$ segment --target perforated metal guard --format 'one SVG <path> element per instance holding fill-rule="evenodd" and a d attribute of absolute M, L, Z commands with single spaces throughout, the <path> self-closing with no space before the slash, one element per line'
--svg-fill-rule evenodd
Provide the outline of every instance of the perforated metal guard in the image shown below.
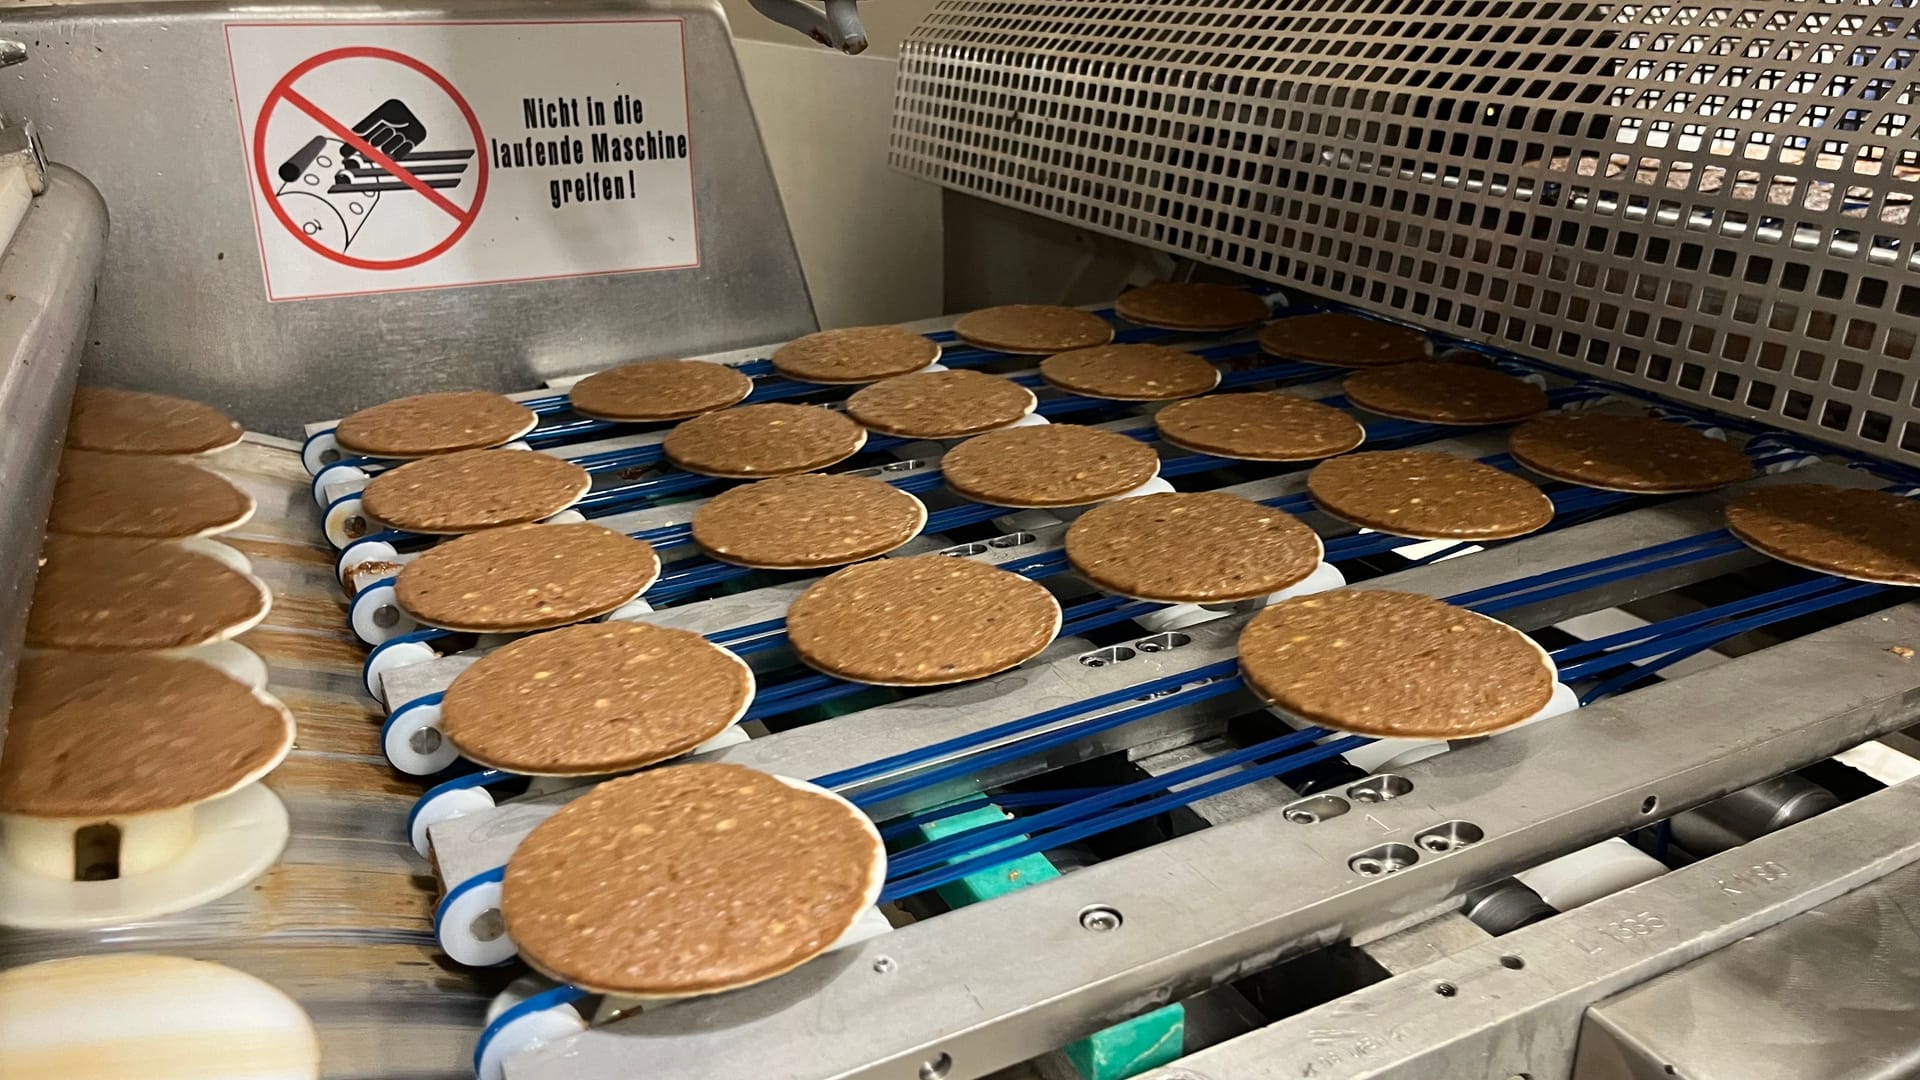
<path fill-rule="evenodd" d="M 1624 383 L 1904 462 L 1920 464 L 1920 277 L 1911 210 L 1920 181 L 1920 9 L 1902 3 L 1614 4 L 1433 0 L 942 0 L 902 51 L 891 142 L 895 166 L 938 183 Z"/>

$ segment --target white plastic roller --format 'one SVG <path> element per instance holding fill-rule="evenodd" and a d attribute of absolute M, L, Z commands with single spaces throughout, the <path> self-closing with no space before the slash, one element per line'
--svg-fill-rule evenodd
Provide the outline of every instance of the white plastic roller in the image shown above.
<path fill-rule="evenodd" d="M 301 453 L 303 465 L 310 476 L 318 475 L 325 467 L 349 455 L 339 446 L 332 429 L 310 435 L 303 445 Z"/>
<path fill-rule="evenodd" d="M 470 966 L 491 966 L 507 962 L 517 956 L 517 947 L 507 933 L 500 910 L 501 882 L 496 874 L 462 883 L 442 903 L 436 917 L 436 937 L 442 949 L 456 962 Z"/>
<path fill-rule="evenodd" d="M 386 580 L 369 586 L 356 593 L 349 607 L 349 621 L 357 637 L 369 645 L 377 645 L 420 628 L 418 622 L 404 612 L 397 603 L 393 582 Z"/>
<path fill-rule="evenodd" d="M 490 790 L 481 785 L 431 792 L 414 808 L 408 824 L 409 838 L 415 850 L 424 858 L 429 857 L 428 828 L 433 825 L 493 808 L 496 802 Z"/>
<path fill-rule="evenodd" d="M 412 776 L 428 776 L 446 769 L 459 759 L 459 752 L 440 729 L 441 709 L 437 696 L 407 703 L 392 714 L 384 726 L 382 738 L 384 754 L 397 770 Z"/>
<path fill-rule="evenodd" d="M 387 703 L 383 679 L 385 673 L 436 659 L 439 654 L 429 643 L 420 641 L 390 642 L 371 653 L 363 665 L 363 683 L 371 696 L 383 704 Z"/>

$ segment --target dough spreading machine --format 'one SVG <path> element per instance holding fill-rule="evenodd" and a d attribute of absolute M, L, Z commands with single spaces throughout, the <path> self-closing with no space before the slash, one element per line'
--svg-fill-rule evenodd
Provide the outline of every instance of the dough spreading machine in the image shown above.
<path fill-rule="evenodd" d="M 0 966 L 125 950 L 219 960 L 291 994 L 318 1030 L 324 1077 L 1050 1078 L 1855 1078 L 1915 1075 L 1920 785 L 1920 612 L 1901 591 L 1774 563 L 1724 531 L 1725 493 L 1660 498 L 1553 485 L 1554 525 L 1514 542 L 1413 544 L 1316 513 L 1299 468 L 1248 467 L 1162 445 L 1161 481 L 1178 490 L 1224 490 L 1302 515 L 1326 541 L 1319 587 L 1390 588 L 1448 599 L 1532 633 L 1560 672 L 1551 716 L 1456 744 L 1285 731 L 1238 679 L 1234 641 L 1256 606 L 1170 607 L 1102 595 L 1074 577 L 1060 548 L 1071 515 L 981 506 L 943 490 L 940 443 L 874 437 L 849 464 L 920 495 L 932 513 L 908 551 L 982 560 L 1047 583 L 1066 613 L 1055 645 L 1014 671 L 923 693 L 860 687 L 802 669 L 784 643 L 783 611 L 807 580 L 715 563 L 691 547 L 686 525 L 715 485 L 662 463 L 659 431 L 574 416 L 565 391 L 580 376 L 630 360 L 706 356 L 749 373 L 756 399 L 838 403 L 846 390 L 784 380 L 765 361 L 773 347 L 816 328 L 797 208 L 850 199 L 882 168 L 944 190 L 949 298 L 1081 305 L 1108 319 L 1121 288 L 1169 277 L 1248 284 L 1279 317 L 1336 309 L 1400 324 L 1545 387 L 1556 409 L 1645 411 L 1739 446 L 1768 483 L 1920 491 L 1915 108 L 1919 18 L 1907 6 L 1771 0 L 1724 6 L 1535 0 L 935 0 L 899 48 L 886 160 L 848 160 L 837 187 L 777 189 L 755 78 L 718 2 L 317 8 L 191 2 L 12 8 L 0 24 L 0 222 L 12 223 L 0 270 L 0 489 L 7 493 L 0 686 L 11 682 L 68 405 L 76 382 L 170 392 L 222 405 L 254 432 L 216 461 L 261 507 L 231 541 L 276 595 L 267 622 L 242 637 L 300 724 L 295 751 L 266 782 L 286 809 L 286 848 L 262 876 L 202 906 L 128 921 L 0 930 Z M 540 416 L 526 445 L 586 465 L 596 485 L 571 513 L 650 540 L 667 563 L 657 585 L 615 616 L 694 630 L 748 659 L 759 685 L 745 722 L 695 753 L 831 787 L 869 813 L 891 845 L 883 902 L 846 942 L 797 970 L 747 989 L 659 1005 L 597 997 L 528 973 L 497 909 L 502 869 L 520 838 L 587 787 L 476 769 L 439 736 L 438 695 L 494 640 L 416 626 L 392 598 L 392 573 L 428 545 L 361 513 L 358 492 L 383 467 L 331 444 L 332 418 L 405 394 L 455 387 L 505 391 Z M 1343 405 L 1338 370 L 1261 356 L 1248 333 L 1204 336 L 1116 323 L 1121 340 L 1176 344 L 1218 364 L 1226 387 L 1277 388 Z M 1036 387 L 1041 415 L 1151 438 L 1150 410 L 1047 391 L 1026 360 L 966 347 L 931 310 L 891 318 L 943 342 L 945 366 L 986 368 Z M 1502 462 L 1506 432 L 1362 416 L 1370 441 Z M 850 52 L 868 39 L 852 4 L 755 3 L 779 21 Z M 323 155 L 372 138 L 411 151 L 301 185 Z M 328 64 L 391 63 L 393 101 L 355 99 Z M 265 152 L 296 114 L 319 124 L 298 157 Z"/>

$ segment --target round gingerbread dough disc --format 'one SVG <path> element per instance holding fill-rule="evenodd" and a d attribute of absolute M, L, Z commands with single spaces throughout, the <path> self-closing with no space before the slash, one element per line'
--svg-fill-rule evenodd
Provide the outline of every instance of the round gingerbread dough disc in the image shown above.
<path fill-rule="evenodd" d="M 1251 688 L 1267 702 L 1311 724 L 1380 737 L 1446 739 L 1483 735 L 1529 719 L 1549 703 L 1558 674 L 1543 650 L 1522 632 L 1478 614 L 1423 595 L 1358 589 L 1345 589 L 1287 600 L 1266 608 L 1251 620 L 1237 642 L 1241 671 Z"/>
<path fill-rule="evenodd" d="M 591 375 L 574 384 L 569 393 L 570 407 L 578 414 L 592 418 L 625 422 L 661 422 L 685 419 L 736 404 L 752 393 L 753 380 L 733 367 L 704 361 L 663 360 L 627 364 Z"/>
<path fill-rule="evenodd" d="M 1124 292 L 1115 302 L 1115 311 L 1120 317 L 1137 324 L 1179 331 L 1216 332 L 1252 326 L 1269 319 L 1270 312 L 1265 300 L 1237 286 L 1207 283 L 1158 283 Z"/>
<path fill-rule="evenodd" d="M 1208 392 L 1218 385 L 1221 374 L 1212 364 L 1190 353 L 1153 344 L 1103 345 L 1051 355 L 1040 364 L 1040 374 L 1050 385 L 1081 396 L 1126 401 L 1153 401 L 1189 397 Z"/>
<path fill-rule="evenodd" d="M 84 386 L 74 393 L 64 444 L 74 449 L 127 454 L 167 455 L 196 454 L 222 449 L 239 442 L 245 431 L 227 414 L 210 405 L 168 395 Z"/>
<path fill-rule="evenodd" d="M 1726 509 L 1727 525 L 1736 537 L 1763 553 L 1792 565 L 1857 580 L 1893 585 L 1920 585 L 1920 502 L 1890 492 L 1809 484 L 1789 484 L 1762 488 L 1739 495 Z"/>
<path fill-rule="evenodd" d="M 805 474 L 759 481 L 731 489 L 710 500 L 697 511 L 691 525 L 693 541 L 712 558 L 729 563 L 765 569 L 803 569 L 844 565 L 895 550 L 918 534 L 926 522 L 926 509 L 916 497 L 873 477 L 818 474 Z"/>
<path fill-rule="evenodd" d="M 1162 438 L 1170 444 L 1199 453 L 1235 459 L 1283 462 L 1315 460 L 1346 452 L 1362 444 L 1366 431 L 1349 413 L 1314 401 L 1281 393 L 1251 392 L 1213 395 L 1177 402 L 1159 411 L 1154 419 Z"/>
<path fill-rule="evenodd" d="M 390 458 L 413 458 L 500 446 L 530 432 L 538 420 L 534 412 L 503 395 L 482 391 L 456 391 L 423 394 L 401 398 L 357 411 L 340 421 L 333 432 L 339 446 L 353 453 Z"/>
<path fill-rule="evenodd" d="M 173 542 L 48 534 L 27 620 L 26 644 L 39 648 L 118 653 L 192 647 L 230 638 L 258 624 L 272 603 L 264 584 L 214 558 Z"/>
<path fill-rule="evenodd" d="M 488 654 L 456 677 L 443 698 L 441 729 L 465 757 L 482 765 L 525 775 L 594 775 L 633 770 L 683 754 L 720 733 L 740 718 L 754 694 L 753 674 L 741 659 L 693 632 L 640 623 L 608 622 L 568 627 L 520 638 Z"/>
<path fill-rule="evenodd" d="M 362 506 L 367 514 L 395 528 L 432 535 L 462 534 L 501 526 L 525 523 L 552 516 L 572 505 L 591 488 L 591 476 L 579 465 L 540 452 L 489 449 L 457 452 L 413 461 L 375 476 L 362 492 Z"/>
<path fill-rule="evenodd" d="M 982 309 L 961 316 L 954 324 L 955 335 L 968 344 L 996 351 L 1025 355 L 1041 355 L 1104 344 L 1112 340 L 1113 328 L 1107 321 L 1089 312 L 1064 306 L 1017 304 Z"/>
<path fill-rule="evenodd" d="M 1065 551 L 1073 567 L 1090 582 L 1103 589 L 1129 597 L 1165 603 L 1224 603 L 1268 595 L 1306 579 L 1322 559 L 1322 543 L 1315 532 L 1293 516 L 1250 500 L 1220 492 L 1154 494 L 1107 503 L 1082 515 L 1066 532 Z"/>
<path fill-rule="evenodd" d="M 1360 371 L 1347 378 L 1342 387 L 1352 404 L 1380 415 L 1436 424 L 1473 425 L 1519 422 L 1545 412 L 1550 404 L 1545 392 L 1533 384 L 1491 368 L 1435 361 L 1416 362 Z"/>
<path fill-rule="evenodd" d="M 185 658 L 136 654 L 113 656 L 47 651 L 21 659 L 4 749 L 0 751 L 0 813 L 52 818 L 127 816 L 176 809 L 223 795 L 267 774 L 290 750 L 296 727 L 288 711 L 209 665 Z"/>
<path fill-rule="evenodd" d="M 1647 417 L 1590 413 L 1541 417 L 1516 427 L 1510 438 L 1510 453 L 1524 467 L 1550 478 L 1605 490 L 1661 494 L 1709 491 L 1752 477 L 1753 465 L 1740 450 L 1683 425 Z"/>
<path fill-rule="evenodd" d="M 61 457 L 46 528 L 52 532 L 113 537 L 172 539 L 211 535 L 235 528 L 249 520 L 255 509 L 255 499 L 220 474 L 176 458 L 68 450 Z"/>
<path fill-rule="evenodd" d="M 1322 509 L 1349 522 L 1389 534 L 1424 539 L 1508 539 L 1536 531 L 1551 522 L 1555 510 L 1550 499 L 1530 482 L 1485 464 L 1447 454 L 1427 451 L 1376 451 L 1336 457 L 1316 465 L 1307 478 L 1308 493 Z"/>
<path fill-rule="evenodd" d="M 898 437 L 943 439 L 965 437 L 1012 424 L 1031 413 L 1038 404 L 1034 394 L 1025 387 L 1001 377 L 973 370 L 947 370 L 904 375 L 877 382 L 853 393 L 846 402 L 846 415 L 873 431 Z"/>
<path fill-rule="evenodd" d="M 395 579 L 395 598 L 400 607 L 427 625 L 468 632 L 516 632 L 558 627 L 609 613 L 640 596 L 658 576 L 661 564 L 650 544 L 589 522 L 558 525 L 520 525 L 474 533 L 442 543 L 404 565 Z"/>
<path fill-rule="evenodd" d="M 1041 653 L 1059 632 L 1062 612 L 1049 591 L 1027 578 L 971 560 L 941 555 L 925 555 L 864 563 L 842 569 L 813 584 L 792 603 L 787 617 L 788 637 L 796 655 L 812 667 L 850 681 L 893 686 L 938 686 L 983 677 L 1015 666 Z"/>
<path fill-rule="evenodd" d="M 1261 350 L 1279 358 L 1340 367 L 1361 368 L 1399 364 L 1429 357 L 1429 341 L 1423 334 L 1388 323 L 1341 313 L 1318 313 L 1282 318 L 1263 327 L 1258 339 Z"/>
<path fill-rule="evenodd" d="M 763 403 L 720 410 L 681 423 L 669 433 L 661 445 L 668 460 L 686 471 L 719 477 L 760 478 L 808 472 L 840 462 L 858 452 L 867 439 L 865 430 L 842 414 L 821 406 Z"/>
<path fill-rule="evenodd" d="M 1016 508 L 1038 508 L 1086 505 L 1126 493 L 1156 477 L 1160 460 L 1151 446 L 1121 434 L 1077 425 L 1041 425 L 991 432 L 962 442 L 940 461 L 949 489 L 973 501 Z"/>
<path fill-rule="evenodd" d="M 866 326 L 832 329 L 804 336 L 779 347 L 770 358 L 775 369 L 787 377 L 801 381 L 830 384 L 865 383 L 915 372 L 935 362 L 942 352 L 938 344 L 922 335 L 894 326 Z"/>

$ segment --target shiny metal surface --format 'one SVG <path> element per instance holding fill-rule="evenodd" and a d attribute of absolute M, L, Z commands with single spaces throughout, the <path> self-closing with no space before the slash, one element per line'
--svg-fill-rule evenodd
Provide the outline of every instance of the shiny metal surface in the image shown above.
<path fill-rule="evenodd" d="M 1556 363 L 1565 367 L 1910 463 L 1920 462 L 1920 410 L 1914 403 L 1920 291 L 1907 277 L 1920 262 L 1920 222 L 1912 216 L 1920 154 L 1912 145 L 1911 45 L 1920 17 L 1891 0 L 1836 6 L 1777 0 L 1730 5 L 1400 3 L 1378 0 L 1273 5 L 1255 0 L 1122 0 L 1092 5 L 1011 0 L 941 0 L 902 47 L 891 149 L 896 168 L 969 194 Z"/>
<path fill-rule="evenodd" d="M 1920 808 L 1920 786 L 1910 782 L 1567 913 L 1436 961 L 1144 1075 L 1141 1080 L 1449 1080 L 1456 1078 L 1569 1080 L 1587 1007 L 1658 976 L 1705 955 L 1714 958 L 1770 939 L 1768 928 L 1818 922 L 1852 891 L 1904 887 L 1910 895 L 1920 847 L 1910 823 Z M 1824 1080 L 1849 1074 L 1805 1066 L 1796 1072 L 1679 1073 L 1690 1076 Z M 1866 1015 L 1881 1010 L 1831 983 L 1847 977 L 1849 965 L 1827 964 L 1835 1003 L 1858 1002 Z M 1892 927 L 1907 966 L 1913 964 L 1911 927 Z M 1803 1002 L 1808 1026 L 1825 1019 L 1822 1001 Z M 1760 986 L 1774 986 L 1785 958 L 1773 954 L 1774 974 L 1757 976 Z M 1792 1005 L 1776 1000 L 1764 1008 L 1774 1017 Z M 1905 988 L 1893 1008 L 1911 1004 L 1911 988 Z M 1877 915 L 1886 923 L 1897 909 L 1883 905 Z M 1912 1027 L 1910 1017 L 1888 1027 Z M 1856 931 L 1871 924 L 1853 918 Z"/>
<path fill-rule="evenodd" d="M 1685 966 L 1590 1008 L 1582 1026 L 1572 1080 L 1900 1080 L 1920 1073 L 1920 931 L 1920 867 L 1908 866 L 1759 934 L 1731 944 Z"/>
<path fill-rule="evenodd" d="M 627 1076 L 643 1060 L 649 1077 L 899 1077 L 942 1061 L 953 1078 L 981 1076 L 1193 991 L 1446 899 L 1547 856 L 1603 838 L 1913 722 L 1920 713 L 1920 671 L 1886 650 L 1920 635 L 1920 605 L 1903 605 L 1409 766 L 1400 772 L 1412 789 L 1398 798 L 1312 824 L 1294 824 L 1276 810 L 1169 841 L 976 906 L 962 908 L 845 950 L 785 979 L 624 1019 L 509 1061 L 510 1080 Z M 1435 858 L 1407 849 L 1410 865 L 1394 873 L 1363 879 L 1347 866 L 1356 851 L 1455 819 L 1483 828 L 1483 840 Z M 1078 915 L 1090 905 L 1110 906 L 1124 919 L 1117 933 L 1089 934 Z M 1913 853 L 1910 830 L 1901 830 L 1876 850 Z M 1890 856 L 1875 853 L 1849 863 L 1860 874 Z"/>
<path fill-rule="evenodd" d="M 47 178 L 45 193 L 35 199 L 0 261 L 0 404 L 0 738 L 3 735 L 52 485 L 108 230 L 106 209 L 93 185 L 70 169 L 54 168 Z"/>
<path fill-rule="evenodd" d="M 1831 810 L 1840 801 L 1829 791 L 1796 775 L 1777 777 L 1674 817 L 1670 823 L 1674 842 L 1693 856 L 1703 857 L 1736 847 L 1756 837 Z"/>
<path fill-rule="evenodd" d="M 307 3 L 166 3 L 12 8 L 0 23 L 0 32 L 28 44 L 31 57 L 0 79 L 0 109 L 33 118 L 52 156 L 96 179 L 116 219 L 86 357 L 89 381 L 186 395 L 225 406 L 252 428 L 290 436 L 314 417 L 334 416 L 405 393 L 468 386 L 517 391 L 553 375 L 622 362 L 789 338 L 815 328 L 807 291 L 732 49 L 727 23 L 716 0 L 565 0 L 532 8 L 517 0 L 319 8 Z M 701 266 L 695 269 L 276 304 L 266 299 L 222 29 L 225 21 L 332 18 L 363 20 L 580 19 L 653 12 L 685 18 Z"/>

